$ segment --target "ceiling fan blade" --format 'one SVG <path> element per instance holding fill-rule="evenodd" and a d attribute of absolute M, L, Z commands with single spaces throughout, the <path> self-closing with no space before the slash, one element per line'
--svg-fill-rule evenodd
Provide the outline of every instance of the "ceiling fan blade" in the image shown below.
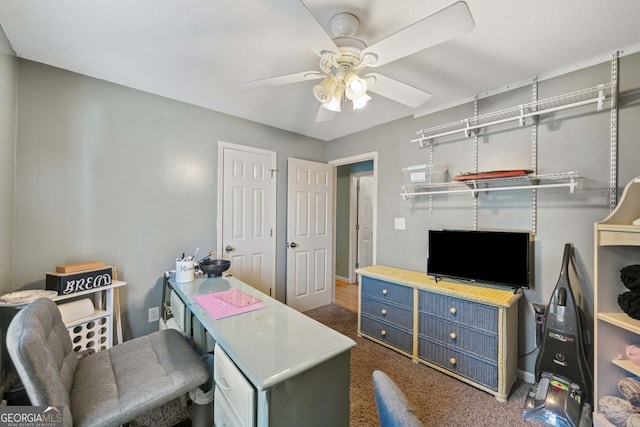
<path fill-rule="evenodd" d="M 336 53 L 340 51 L 331 38 L 313 16 L 301 0 L 266 0 L 265 2 L 271 11 L 280 18 L 282 23 L 295 32 L 302 42 L 306 44 L 309 48 L 320 57 L 324 50 Z"/>
<path fill-rule="evenodd" d="M 281 86 L 310 80 L 314 80 L 326 77 L 327 76 L 316 71 L 306 71 L 291 74 L 256 80 L 254 81 L 246 82 L 236 85 L 237 88 L 246 91 Z"/>
<path fill-rule="evenodd" d="M 319 123 L 322 122 L 333 120 L 335 118 L 336 112 L 332 111 L 329 110 L 321 106 L 320 106 L 317 114 L 315 122 Z"/>
<path fill-rule="evenodd" d="M 396 80 L 377 73 L 369 73 L 365 77 L 375 77 L 375 83 L 372 83 L 369 87 L 369 91 L 390 99 L 413 108 L 417 108 L 431 98 L 432 94 L 419 89 Z"/>
<path fill-rule="evenodd" d="M 367 65 L 371 67 L 380 66 L 441 43 L 461 34 L 471 31 L 476 26 L 467 5 L 464 1 L 460 1 L 439 11 L 392 35 L 368 47 L 362 51 L 362 57 L 368 53 L 375 54 L 379 58 L 375 63 Z"/>

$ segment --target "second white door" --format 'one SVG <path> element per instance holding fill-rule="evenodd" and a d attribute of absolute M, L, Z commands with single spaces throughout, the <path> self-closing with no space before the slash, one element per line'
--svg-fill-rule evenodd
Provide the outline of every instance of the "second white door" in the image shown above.
<path fill-rule="evenodd" d="M 332 258 L 333 204 L 333 166 L 326 164 L 292 158 L 288 158 L 287 227 L 287 305 L 300 311 L 304 311 L 331 303 L 333 294 Z"/>
<path fill-rule="evenodd" d="M 357 215 L 357 268 L 362 268 L 372 265 L 373 249 L 373 204 L 372 200 L 374 179 L 373 181 L 373 176 L 360 176 L 358 180 Z"/>

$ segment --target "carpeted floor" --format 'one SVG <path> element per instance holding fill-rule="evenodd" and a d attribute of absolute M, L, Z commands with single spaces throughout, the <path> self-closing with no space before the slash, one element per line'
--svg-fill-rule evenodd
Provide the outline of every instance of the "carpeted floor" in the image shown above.
<path fill-rule="evenodd" d="M 514 385 L 507 403 L 500 403 L 491 395 L 424 365 L 414 362 L 409 358 L 367 339 L 357 337 L 357 314 L 332 304 L 305 312 L 305 314 L 353 339 L 358 344 L 351 350 L 351 372 L 350 427 L 370 427 L 379 425 L 372 383 L 372 372 L 377 369 L 382 370 L 398 384 L 414 407 L 416 413 L 426 427 L 499 426 L 535 426 L 523 419 L 521 413 L 529 385 L 519 381 Z M 131 427 L 190 426 L 191 405 L 182 406 L 179 400 L 175 400 L 160 408 L 136 419 Z"/>
<path fill-rule="evenodd" d="M 500 403 L 491 395 L 424 365 L 415 363 L 409 358 L 367 339 L 357 336 L 357 314 L 335 305 L 329 305 L 305 312 L 309 316 L 353 339 L 358 344 L 351 351 L 351 384 L 350 427 L 369 427 L 379 425 L 373 392 L 372 373 L 377 369 L 384 371 L 398 384 L 414 407 L 417 414 L 426 427 L 457 426 L 531 426 L 535 425 L 524 420 L 521 414 L 529 384 L 519 381 L 514 385 L 507 403 Z"/>
<path fill-rule="evenodd" d="M 179 399 L 175 399 L 158 408 L 138 417 L 129 423 L 129 427 L 187 427 L 191 426 L 192 401 L 184 402 Z"/>

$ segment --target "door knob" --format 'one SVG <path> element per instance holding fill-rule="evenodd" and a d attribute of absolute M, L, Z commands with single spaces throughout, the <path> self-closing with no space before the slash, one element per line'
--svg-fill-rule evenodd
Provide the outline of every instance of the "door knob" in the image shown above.
<path fill-rule="evenodd" d="M 225 247 L 225 251 L 228 252 L 230 252 L 234 250 L 234 247 L 230 246 L 232 245 L 228 245 Z"/>
<path fill-rule="evenodd" d="M 298 245 L 294 242 L 292 242 L 288 245 L 292 248 L 296 248 Z"/>

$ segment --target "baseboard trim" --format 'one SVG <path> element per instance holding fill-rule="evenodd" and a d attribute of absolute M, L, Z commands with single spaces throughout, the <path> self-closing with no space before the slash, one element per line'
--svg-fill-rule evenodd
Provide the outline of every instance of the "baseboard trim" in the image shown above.
<path fill-rule="evenodd" d="M 532 373 L 518 369 L 517 374 L 518 378 L 532 385 L 535 381 L 535 375 Z"/>
<path fill-rule="evenodd" d="M 336 275 L 335 278 L 336 281 L 339 281 L 344 283 L 345 284 L 350 284 L 350 282 L 348 278 L 346 278 L 339 276 Z"/>

